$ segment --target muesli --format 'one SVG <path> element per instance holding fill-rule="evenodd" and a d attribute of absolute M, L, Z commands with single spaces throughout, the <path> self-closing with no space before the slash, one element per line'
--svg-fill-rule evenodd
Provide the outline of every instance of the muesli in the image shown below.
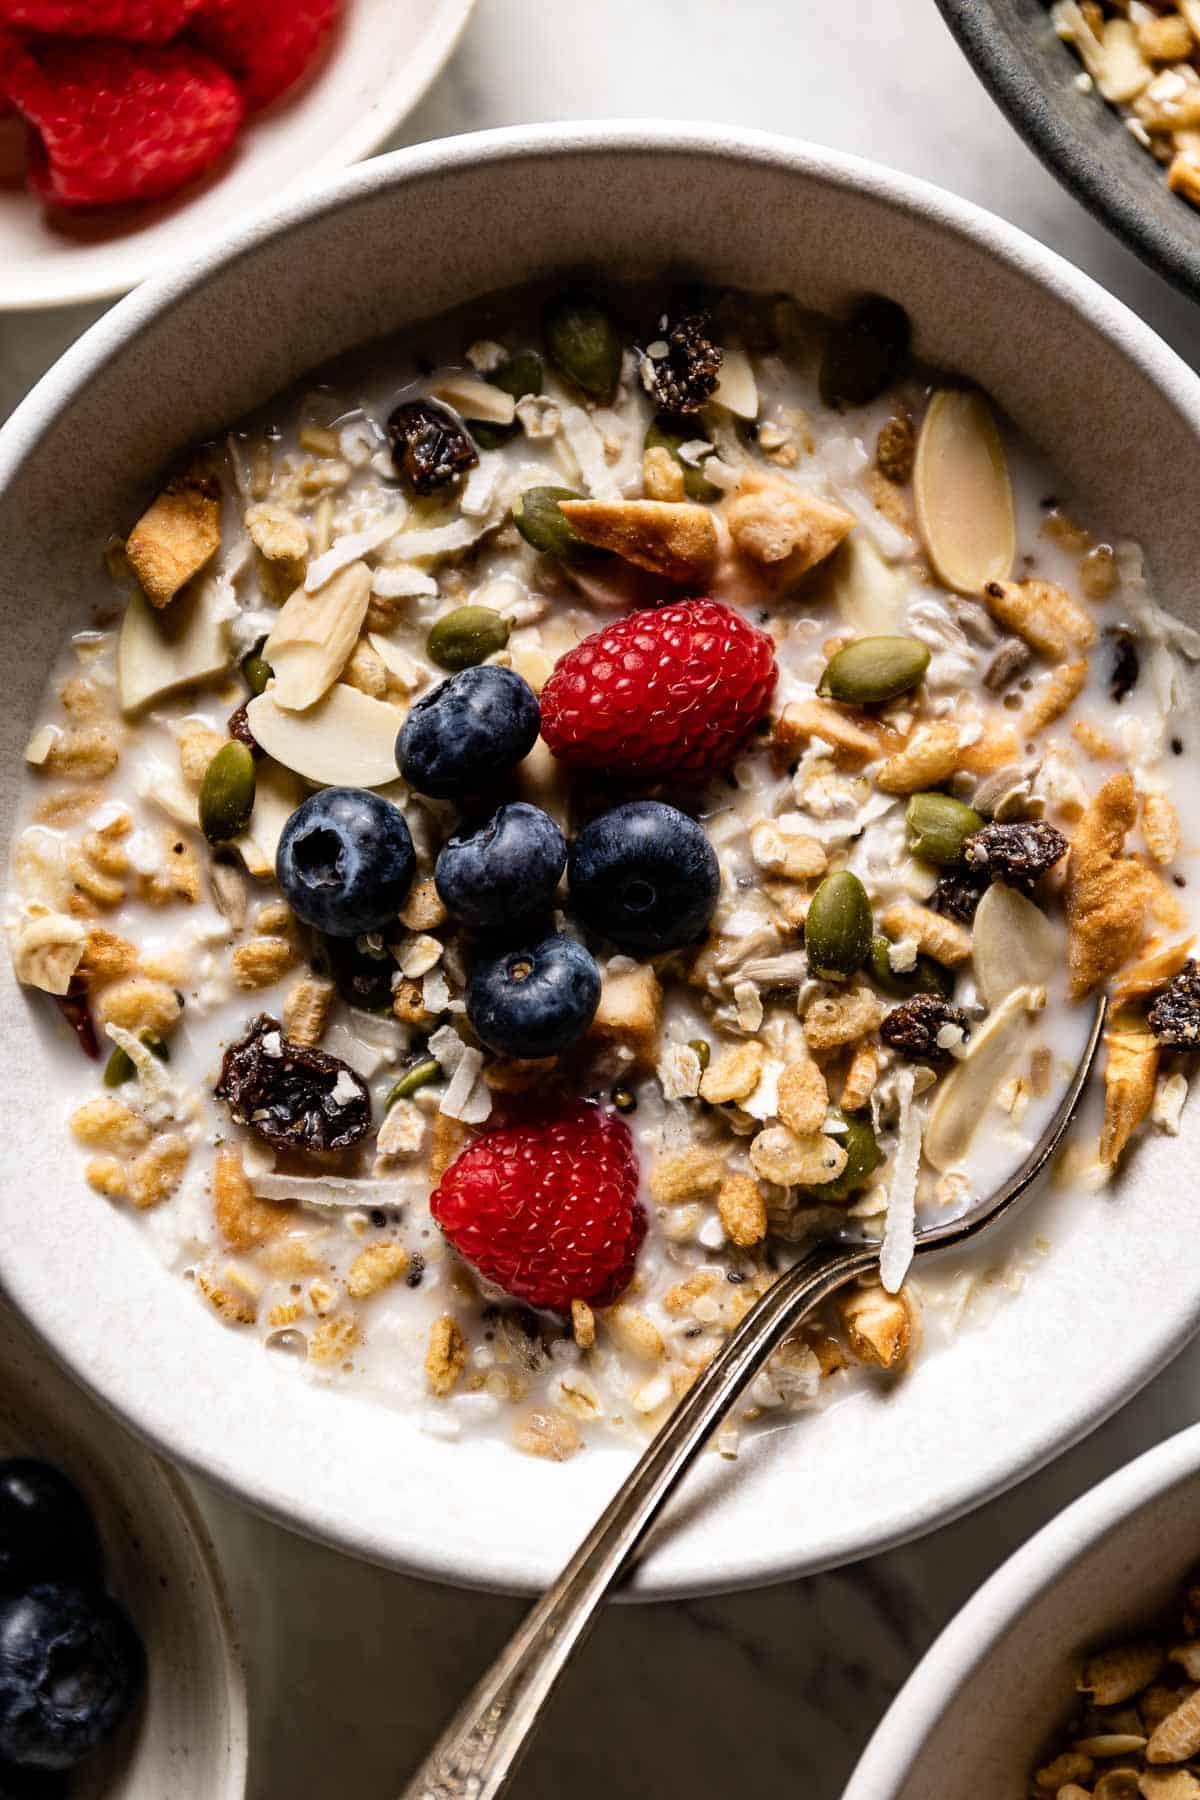
<path fill-rule="evenodd" d="M 780 1267 L 846 1218 L 883 1240 L 883 1282 L 855 1291 L 779 1350 L 719 1447 L 733 1455 L 743 1423 L 820 1404 L 864 1367 L 897 1371 L 960 1305 L 970 1273 L 919 1285 L 908 1276 L 916 1218 L 943 1218 L 1018 1162 L 1053 1110 L 1098 988 L 1113 992 L 1102 1128 L 1077 1134 L 1066 1171 L 1072 1183 L 1105 1181 L 1138 1130 L 1177 1131 L 1200 1009 L 1173 773 L 1182 750 L 1180 659 L 1198 640 L 1152 603 L 1140 550 L 1098 534 L 1058 497 L 1037 457 L 977 390 L 914 365 L 902 309 L 870 296 L 834 322 L 805 316 L 788 300 L 663 288 L 524 292 L 495 299 L 329 370 L 217 442 L 186 452 L 141 517 L 116 522 L 92 623 L 67 645 L 28 747 L 27 810 L 14 846 L 8 924 L 17 976 L 65 1015 L 63 1077 L 83 1181 L 133 1222 L 218 1319 L 324 1380 L 343 1375 L 408 1404 L 425 1428 L 451 1437 L 480 1421 L 534 1454 L 561 1460 L 604 1431 L 639 1435 L 656 1426 Z"/>

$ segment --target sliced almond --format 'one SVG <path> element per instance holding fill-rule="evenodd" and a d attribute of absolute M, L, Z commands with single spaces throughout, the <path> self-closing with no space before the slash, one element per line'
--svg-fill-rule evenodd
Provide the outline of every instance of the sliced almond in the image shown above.
<path fill-rule="evenodd" d="M 1005 454 L 989 404 L 978 390 L 943 389 L 935 393 L 928 406 L 919 434 L 914 471 L 914 496 L 920 533 L 932 566 L 943 584 L 964 595 L 978 595 L 989 581 L 1004 581 L 1011 571 L 1016 545 L 1013 499 Z"/>
<path fill-rule="evenodd" d="M 941 1173 L 960 1165 L 976 1132 L 989 1110 L 1008 1067 L 1022 1051 L 1028 1028 L 1026 1009 L 1030 990 L 1014 989 L 973 1036 L 967 1054 L 946 1077 L 931 1108 L 924 1137 L 924 1151 L 928 1162 Z"/>
<path fill-rule="evenodd" d="M 749 420 L 756 418 L 759 410 L 759 401 L 757 385 L 750 359 L 743 350 L 726 348 L 724 352 L 718 384 L 711 397 L 713 402 L 725 407 L 739 417 Z"/>
<path fill-rule="evenodd" d="M 314 594 L 298 588 L 285 604 L 262 650 L 276 677 L 271 692 L 276 707 L 297 711 L 311 707 L 341 675 L 363 627 L 371 591 L 371 574 L 364 562 L 356 562 L 337 572 Z"/>
<path fill-rule="evenodd" d="M 823 590 L 839 621 L 849 627 L 856 636 L 892 635 L 903 632 L 906 604 L 906 585 L 904 579 L 884 560 L 864 531 L 849 535 L 827 566 L 828 571 Z"/>
<path fill-rule="evenodd" d="M 227 625 L 234 610 L 227 583 L 211 577 L 176 600 L 165 612 L 155 612 L 141 595 L 135 592 L 128 604 L 119 634 L 116 657 L 119 703 L 125 713 L 137 713 L 163 696 L 184 687 L 213 679 L 228 670 L 233 660 Z"/>
<path fill-rule="evenodd" d="M 498 387 L 466 373 L 454 373 L 439 380 L 432 390 L 433 394 L 457 410 L 464 418 L 504 426 L 510 425 L 515 417 L 516 403 L 514 397 Z"/>
<path fill-rule="evenodd" d="M 579 500 L 560 502 L 560 509 L 578 535 L 594 546 L 610 550 L 636 566 L 678 582 L 705 578 L 715 562 L 718 545 L 715 521 L 709 509 L 695 504 L 639 500 L 627 501 Z"/>
<path fill-rule="evenodd" d="M 240 855 L 248 873 L 257 879 L 268 879 L 273 876 L 279 840 L 286 822 L 305 797 L 304 787 L 291 771 L 274 761 L 265 760 L 258 765 L 254 807 L 249 832 L 233 841 L 232 847 Z"/>
<path fill-rule="evenodd" d="M 405 716 L 398 709 L 339 682 L 303 714 L 278 707 L 270 690 L 249 703 L 247 716 L 252 734 L 265 752 L 287 768 L 316 784 L 377 787 L 398 779 L 394 745 Z"/>
<path fill-rule="evenodd" d="M 996 883 L 989 887 L 977 907 L 972 934 L 972 953 L 977 987 L 989 1009 L 995 1009 L 1015 988 L 1044 986 L 1049 982 L 1060 959 L 1059 939 L 1054 927 L 1032 900 L 1004 884 Z"/>

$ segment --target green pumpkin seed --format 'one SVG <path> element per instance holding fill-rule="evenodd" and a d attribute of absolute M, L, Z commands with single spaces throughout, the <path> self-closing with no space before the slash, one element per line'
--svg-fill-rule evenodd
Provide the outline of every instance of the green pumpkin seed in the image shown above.
<path fill-rule="evenodd" d="M 830 329 L 819 375 L 820 395 L 825 404 L 834 407 L 864 405 L 879 397 L 894 381 L 907 363 L 911 339 L 911 325 L 904 308 L 880 295 L 863 296 L 845 320 L 835 322 Z"/>
<path fill-rule="evenodd" d="M 826 666 L 817 690 L 818 694 L 847 704 L 860 705 L 882 704 L 910 691 L 921 682 L 930 661 L 930 648 L 917 639 L 900 636 L 876 636 L 856 639 L 839 651 Z"/>
<path fill-rule="evenodd" d="M 107 1061 L 103 1074 L 104 1085 L 109 1088 L 116 1088 L 136 1076 L 136 1067 L 132 1059 L 122 1047 L 116 1045 Z M 168 1047 L 148 1030 L 144 1030 L 138 1034 L 140 1042 L 145 1045 L 158 1060 L 165 1062 L 169 1061 Z"/>
<path fill-rule="evenodd" d="M 891 942 L 886 936 L 876 935 L 872 939 L 867 965 L 872 980 L 889 996 L 904 999 L 919 993 L 933 994 L 949 1000 L 955 986 L 952 972 L 927 955 L 919 954 L 912 970 L 902 972 L 892 969 L 889 957 Z"/>
<path fill-rule="evenodd" d="M 926 792 L 913 795 L 908 804 L 905 817 L 909 848 L 915 856 L 939 866 L 948 867 L 960 862 L 965 838 L 982 827 L 984 822 L 980 814 L 963 802 L 941 792 Z"/>
<path fill-rule="evenodd" d="M 846 1131 L 830 1135 L 847 1151 L 847 1161 L 841 1173 L 830 1182 L 811 1186 L 801 1191 L 804 1197 L 814 1203 L 840 1202 L 862 1187 L 884 1160 L 868 1114 L 846 1114 L 837 1108 L 831 1108 L 829 1117 L 845 1125 Z"/>
<path fill-rule="evenodd" d="M 246 683 L 255 697 L 261 695 L 274 675 L 273 669 L 260 654 L 265 641 L 264 637 L 242 661 L 241 670 Z"/>
<path fill-rule="evenodd" d="M 711 1047 L 709 1041 L 702 1039 L 690 1040 L 688 1046 L 696 1053 L 702 1072 L 708 1068 L 711 1057 Z"/>
<path fill-rule="evenodd" d="M 428 635 L 426 648 L 430 659 L 440 667 L 455 672 L 477 665 L 506 646 L 509 636 L 509 625 L 500 614 L 485 606 L 469 605 L 455 609 L 435 622 Z"/>
<path fill-rule="evenodd" d="M 540 395 L 543 390 L 544 371 L 541 357 L 535 351 L 519 351 L 486 376 L 488 383 L 518 400 L 528 395 Z M 519 420 L 507 425 L 471 420 L 467 414 L 471 436 L 483 449 L 495 449 L 510 441 L 519 434 L 521 427 Z"/>
<path fill-rule="evenodd" d="M 524 539 L 542 553 L 567 563 L 579 562 L 597 555 L 597 551 L 575 532 L 561 511 L 559 501 L 582 498 L 578 493 L 565 487 L 539 486 L 527 489 L 519 496 L 513 507 L 513 520 Z"/>
<path fill-rule="evenodd" d="M 869 900 L 861 881 L 849 871 L 842 870 L 826 877 L 814 893 L 805 919 L 804 938 L 809 968 L 820 979 L 837 980 L 846 979 L 861 967 L 871 949 L 872 919 Z"/>
<path fill-rule="evenodd" d="M 547 309 L 544 321 L 546 343 L 551 359 L 561 374 L 592 399 L 608 401 L 614 393 L 620 374 L 623 353 L 621 339 L 609 314 L 593 300 L 578 297 L 562 300 Z"/>
<path fill-rule="evenodd" d="M 247 829 L 254 806 L 256 779 L 254 758 L 247 745 L 232 739 L 218 751 L 208 766 L 199 795 L 199 816 L 201 828 L 209 844 L 224 843 L 239 836 Z"/>
<path fill-rule="evenodd" d="M 665 415 L 660 415 L 651 421 L 644 438 L 644 449 L 665 448 L 683 471 L 685 493 L 690 500 L 699 503 L 709 503 L 719 498 L 721 491 L 705 477 L 702 467 L 690 465 L 679 456 L 679 449 L 684 443 L 704 436 L 699 427 L 689 432 L 677 430 Z"/>
<path fill-rule="evenodd" d="M 392 1087 L 385 1098 L 384 1107 L 385 1114 L 398 1100 L 410 1098 L 427 1085 L 442 1079 L 443 1071 L 438 1061 L 432 1057 L 427 1057 L 414 1064 Z"/>

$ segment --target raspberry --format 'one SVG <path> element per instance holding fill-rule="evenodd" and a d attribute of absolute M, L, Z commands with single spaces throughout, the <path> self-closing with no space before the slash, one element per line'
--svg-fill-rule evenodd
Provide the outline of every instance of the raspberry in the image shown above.
<path fill-rule="evenodd" d="M 201 10 L 194 26 L 198 39 L 236 75 L 250 111 L 262 108 L 298 82 L 312 64 L 343 9 L 344 0 L 201 0 Z"/>
<path fill-rule="evenodd" d="M 629 614 L 583 640 L 559 660 L 541 695 L 542 735 L 553 754 L 571 767 L 638 779 L 672 776 L 702 781 L 721 771 L 767 708 L 777 677 L 773 640 L 728 606 L 709 599 L 692 599 L 658 609 Z"/>
<path fill-rule="evenodd" d="M 201 4 L 201 0 L 0 0 L 0 19 L 29 30 L 53 36 L 121 39 L 164 44 L 183 30 L 189 18 Z"/>
<path fill-rule="evenodd" d="M 188 46 L 150 47 L 87 41 L 30 45 L 5 78 L 9 96 L 41 136 L 34 146 L 31 181 L 49 202 L 66 207 L 92 207 L 163 198 L 185 185 L 218 160 L 232 144 L 242 120 L 244 103 L 232 78 L 206 55 Z"/>
<path fill-rule="evenodd" d="M 445 1173 L 430 1202 L 433 1216 L 458 1253 L 488 1280 L 533 1306 L 566 1312 L 575 1298 L 601 1306 L 615 1299 L 628 1283 L 647 1224 L 638 1196 L 639 1171 L 628 1127 L 616 1115 L 579 1100 L 559 1111 L 488 1132 L 463 1151 Z"/>

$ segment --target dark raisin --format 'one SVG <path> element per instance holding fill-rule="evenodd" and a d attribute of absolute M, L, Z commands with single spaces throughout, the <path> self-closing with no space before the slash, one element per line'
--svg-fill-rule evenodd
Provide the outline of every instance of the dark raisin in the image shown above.
<path fill-rule="evenodd" d="M 1149 1026 L 1161 1045 L 1177 1048 L 1200 1048 L 1200 968 L 1190 959 L 1158 996 L 1149 1012 Z"/>
<path fill-rule="evenodd" d="M 370 1096 L 361 1078 L 343 1061 L 321 1050 L 286 1039 L 279 1022 L 264 1013 L 252 1023 L 243 1039 L 227 1047 L 215 1093 L 228 1104 L 234 1120 L 248 1126 L 276 1148 L 308 1152 L 341 1150 L 360 1140 L 371 1127 Z"/>
<path fill-rule="evenodd" d="M 876 464 L 879 471 L 887 480 L 897 485 L 906 485 L 911 478 L 915 457 L 916 435 L 911 417 L 907 414 L 890 417 L 879 431 L 876 444 Z"/>
<path fill-rule="evenodd" d="M 254 737 L 248 721 L 248 701 L 242 703 L 228 718 L 226 727 L 230 737 L 246 746 L 255 758 L 261 758 L 265 753 Z"/>
<path fill-rule="evenodd" d="M 912 1060 L 930 1062 L 945 1060 L 950 1056 L 950 1049 L 939 1044 L 938 1035 L 947 1026 L 956 1027 L 965 1038 L 968 1031 L 968 1022 L 965 1013 L 938 995 L 918 994 L 896 1006 L 885 1015 L 880 1028 L 881 1039 L 901 1055 Z"/>
<path fill-rule="evenodd" d="M 999 881 L 1027 893 L 1067 853 L 1068 841 L 1061 831 L 1044 821 L 1030 820 L 1006 824 L 992 823 L 967 836 L 962 844 L 965 865 L 985 881 Z"/>
<path fill-rule="evenodd" d="M 71 981 L 66 994 L 53 996 L 54 1002 L 73 1030 L 85 1055 L 94 1061 L 100 1058 L 100 1046 L 90 1010 L 86 983 L 77 978 Z"/>
<path fill-rule="evenodd" d="M 1126 630 L 1117 630 L 1112 633 L 1113 643 L 1113 662 L 1110 677 L 1110 694 L 1115 703 L 1120 703 L 1125 699 L 1137 683 L 1140 671 L 1140 660 L 1134 637 Z"/>
<path fill-rule="evenodd" d="M 705 404 L 717 387 L 724 353 L 710 339 L 711 320 L 705 312 L 695 312 L 683 316 L 673 323 L 664 318 L 659 325 L 668 351 L 663 358 L 646 357 L 643 362 L 643 378 L 649 392 L 664 410 L 675 415 L 695 413 Z"/>
<path fill-rule="evenodd" d="M 418 495 L 429 495 L 458 480 L 464 473 L 478 464 L 478 454 L 470 437 L 450 410 L 433 402 L 420 400 L 401 404 L 390 415 L 387 429 L 393 441 L 392 456 L 397 469 L 407 478 Z"/>
<path fill-rule="evenodd" d="M 980 878 L 973 869 L 959 868 L 942 874 L 931 898 L 932 909 L 968 925 L 973 921 L 978 904 L 987 885 L 986 878 Z"/>

